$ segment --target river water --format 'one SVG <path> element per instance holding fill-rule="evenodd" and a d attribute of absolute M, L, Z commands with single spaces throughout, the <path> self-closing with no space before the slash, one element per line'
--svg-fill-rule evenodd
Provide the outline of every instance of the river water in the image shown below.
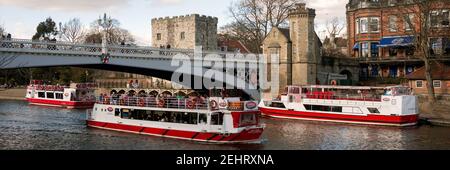
<path fill-rule="evenodd" d="M 248 149 L 255 150 L 408 150 L 441 149 L 446 150 L 450 149 L 450 128 L 426 126 L 404 128 L 352 125 L 291 120 L 263 119 L 267 126 L 263 136 L 266 141 L 261 144 L 225 145 L 206 144 L 180 140 L 101 130 L 86 127 L 84 110 L 73 110 L 36 106 L 30 106 L 24 101 L 14 101 L 0 100 L 0 150 L 108 150 L 227 150 L 244 150 Z"/>

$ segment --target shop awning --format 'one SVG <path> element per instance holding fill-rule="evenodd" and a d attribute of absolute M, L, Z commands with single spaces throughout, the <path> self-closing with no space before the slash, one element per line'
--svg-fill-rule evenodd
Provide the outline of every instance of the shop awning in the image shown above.
<path fill-rule="evenodd" d="M 400 37 L 394 37 L 384 38 L 380 41 L 380 45 L 377 46 L 379 47 L 395 47 L 408 46 L 412 46 L 414 42 L 414 36 L 404 36 Z"/>

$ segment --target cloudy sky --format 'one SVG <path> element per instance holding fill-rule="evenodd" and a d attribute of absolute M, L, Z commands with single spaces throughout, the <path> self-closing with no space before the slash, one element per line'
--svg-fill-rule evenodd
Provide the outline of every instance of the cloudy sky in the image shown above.
<path fill-rule="evenodd" d="M 65 22 L 72 18 L 78 18 L 87 26 L 104 13 L 106 13 L 119 20 L 122 27 L 129 30 L 136 38 L 139 45 L 150 45 L 151 37 L 151 19 L 156 17 L 175 16 L 197 13 L 203 15 L 214 16 L 219 18 L 219 27 L 225 25 L 231 21 L 228 12 L 228 8 L 232 2 L 235 2 L 239 0 L 0 0 L 0 25 L 4 26 L 8 32 L 12 33 L 14 38 L 30 39 L 35 32 L 36 25 L 50 16 L 57 22 Z M 307 0 L 307 6 L 316 9 L 317 16 L 316 21 L 318 28 L 317 33 L 322 34 L 324 22 L 334 17 L 339 17 L 345 20 L 345 5 L 348 0 Z"/>

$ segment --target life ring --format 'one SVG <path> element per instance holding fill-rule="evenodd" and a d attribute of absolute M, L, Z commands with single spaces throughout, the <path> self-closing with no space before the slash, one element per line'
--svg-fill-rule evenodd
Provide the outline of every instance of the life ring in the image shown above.
<path fill-rule="evenodd" d="M 165 106 L 165 100 L 164 99 L 160 99 L 159 101 L 158 99 L 158 107 L 162 107 L 161 108 Z"/>
<path fill-rule="evenodd" d="M 331 85 L 337 85 L 337 81 L 336 80 L 332 80 L 331 83 Z"/>
<path fill-rule="evenodd" d="M 213 100 L 210 102 L 210 104 L 211 108 L 215 110 L 216 109 L 218 109 L 218 105 L 217 101 Z"/>
<path fill-rule="evenodd" d="M 138 106 L 140 107 L 144 107 L 145 105 L 145 100 L 142 98 L 138 100 Z"/>
<path fill-rule="evenodd" d="M 189 100 L 189 102 L 188 100 L 186 104 L 187 108 L 191 109 L 195 109 L 194 108 L 196 104 L 195 100 Z"/>
<path fill-rule="evenodd" d="M 64 96 L 67 97 L 69 96 L 69 93 L 65 93 Z"/>

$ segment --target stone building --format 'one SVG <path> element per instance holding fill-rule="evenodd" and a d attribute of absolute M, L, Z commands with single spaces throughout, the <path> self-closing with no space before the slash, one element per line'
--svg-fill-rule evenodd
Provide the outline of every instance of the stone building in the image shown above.
<path fill-rule="evenodd" d="M 272 55 L 279 55 L 279 82 L 273 82 L 272 87 L 277 87 L 281 90 L 288 85 L 296 84 L 297 85 L 301 85 L 316 84 L 317 80 L 317 66 L 320 61 L 320 54 L 321 42 L 314 29 L 314 20 L 316 15 L 314 9 L 306 8 L 306 4 L 302 3 L 297 5 L 295 9 L 290 10 L 289 15 L 289 28 L 273 28 L 264 41 L 262 46 L 264 55 L 267 57 L 267 61 L 272 61 L 270 60 Z M 277 88 L 272 88 L 271 92 L 265 92 L 264 97 L 271 96 L 277 96 L 281 91 L 273 91 Z M 268 79 L 272 81 L 272 66 L 271 62 L 268 62 L 267 68 L 268 74 Z"/>
<path fill-rule="evenodd" d="M 152 19 L 152 47 L 158 47 L 170 45 L 171 48 L 188 49 L 193 49 L 197 46 L 202 46 L 204 50 L 217 50 L 217 40 L 218 18 L 214 17 L 195 14 L 190 15 L 160 18 L 156 18 Z"/>

